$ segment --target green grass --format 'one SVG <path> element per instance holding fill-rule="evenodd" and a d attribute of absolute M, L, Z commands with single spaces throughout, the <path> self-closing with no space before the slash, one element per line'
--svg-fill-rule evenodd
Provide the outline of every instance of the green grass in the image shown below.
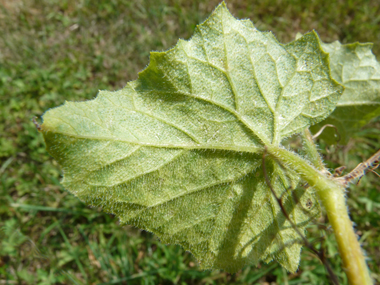
<path fill-rule="evenodd" d="M 220 1 L 150 0 L 11 0 L 0 0 L 0 284 L 328 284 L 329 278 L 320 262 L 307 249 L 303 250 L 300 270 L 295 274 L 289 274 L 275 263 L 245 268 L 233 275 L 218 271 L 200 271 L 192 256 L 177 246 L 165 246 L 150 234 L 128 226 L 120 226 L 115 218 L 96 209 L 90 209 L 64 190 L 59 182 L 62 173 L 57 164 L 46 152 L 43 141 L 31 120 L 34 116 L 39 116 L 49 108 L 62 104 L 66 100 L 82 100 L 94 98 L 98 89 L 119 90 L 149 63 L 149 51 L 169 49 L 180 38 L 188 39 L 197 24 L 203 21 Z M 281 0 L 247 1 L 231 0 L 226 3 L 236 17 L 251 19 L 260 30 L 272 30 L 281 42 L 291 41 L 299 31 L 303 33 L 315 28 L 325 41 L 340 40 L 344 42 L 374 42 L 374 53 L 380 56 L 380 9 L 374 1 L 321 1 Z M 374 278 L 380 283 L 380 179 L 370 173 L 348 192 L 350 211 L 367 254 Z M 380 119 L 367 126 L 347 147 L 326 147 L 320 142 L 330 168 L 345 165 L 350 169 L 380 148 Z M 324 216 L 318 222 L 310 226 L 310 240 L 325 236 L 323 243 L 331 263 L 342 284 L 347 284 L 334 240 Z"/>

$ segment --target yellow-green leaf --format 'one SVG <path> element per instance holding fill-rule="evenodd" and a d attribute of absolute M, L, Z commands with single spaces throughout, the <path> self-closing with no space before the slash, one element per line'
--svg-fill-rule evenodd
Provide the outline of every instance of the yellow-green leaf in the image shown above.
<path fill-rule="evenodd" d="M 342 45 L 337 41 L 330 44 L 321 44 L 324 51 L 329 53 L 330 57 L 331 74 L 335 80 L 344 85 L 345 90 L 339 101 L 335 110 L 329 117 L 320 123 L 311 128 L 313 132 L 317 132 L 324 124 L 331 124 L 336 126 L 341 137 L 340 144 L 346 144 L 350 138 L 372 119 L 380 115 L 380 65 L 376 58 L 372 52 L 372 44 L 368 43 L 364 44 L 358 43 Z M 329 143 L 336 143 L 337 139 L 334 129 L 327 129 L 322 133 L 322 138 Z"/>
<path fill-rule="evenodd" d="M 174 48 L 165 52 L 152 52 L 149 66 L 139 74 L 139 78 L 117 92 L 101 91 L 95 100 L 77 103 L 67 102 L 62 106 L 48 111 L 43 116 L 42 130 L 48 150 L 64 170 L 63 186 L 89 205 L 98 206 L 119 217 L 122 223 L 131 224 L 156 234 L 163 242 L 179 244 L 194 255 L 204 269 L 216 268 L 234 272 L 247 264 L 257 264 L 261 260 L 268 262 L 275 259 L 291 272 L 297 271 L 301 247 L 300 238 L 285 217 L 265 182 L 261 165 L 264 146 L 271 144 L 280 145 L 282 139 L 326 118 L 334 109 L 343 89 L 330 75 L 328 57 L 321 49 L 317 35 L 312 32 L 287 45 L 281 45 L 271 33 L 260 33 L 249 20 L 237 21 L 222 2 L 205 22 L 197 27 L 193 36 L 189 41 L 180 40 Z M 318 204 L 310 189 L 296 188 L 299 178 L 289 169 L 284 169 L 273 161 L 269 161 L 267 171 L 277 194 L 282 197 L 287 212 L 301 231 L 319 212 Z"/>

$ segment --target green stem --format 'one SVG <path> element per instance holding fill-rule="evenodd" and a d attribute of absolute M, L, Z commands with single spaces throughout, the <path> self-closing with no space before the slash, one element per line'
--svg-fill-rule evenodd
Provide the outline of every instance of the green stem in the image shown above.
<path fill-rule="evenodd" d="M 327 214 L 335 235 L 338 245 L 339 250 L 343 263 L 345 272 L 351 285 L 369 285 L 373 284 L 371 279 L 369 273 L 362 250 L 353 229 L 352 223 L 348 215 L 347 207 L 344 193 L 345 189 L 339 184 L 316 169 L 303 159 L 297 155 L 287 150 L 269 144 L 267 148 L 268 153 L 276 160 L 294 169 L 309 185 L 315 189 L 326 210 Z"/>
<path fill-rule="evenodd" d="M 307 127 L 301 134 L 301 135 L 303 142 L 303 146 L 306 151 L 307 154 L 309 159 L 315 167 L 319 170 L 325 170 L 324 164 L 313 140 L 312 135 Z"/>

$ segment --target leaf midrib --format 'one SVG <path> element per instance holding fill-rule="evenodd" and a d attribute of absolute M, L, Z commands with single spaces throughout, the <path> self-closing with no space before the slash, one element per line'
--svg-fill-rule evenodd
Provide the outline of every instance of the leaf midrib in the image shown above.
<path fill-rule="evenodd" d="M 66 132 L 62 132 L 52 131 L 45 127 L 43 131 L 46 133 L 51 133 L 58 134 L 73 138 L 80 139 L 117 142 L 124 142 L 124 143 L 136 145 L 148 147 L 162 148 L 175 149 L 190 149 L 198 150 L 196 149 L 215 150 L 221 150 L 241 152 L 256 153 L 262 152 L 264 148 L 263 147 L 247 146 L 240 146 L 229 144 L 172 144 L 168 143 L 166 144 L 148 143 L 150 142 L 134 141 L 112 137 L 103 136 L 87 135 L 82 135 L 74 134 Z"/>
<path fill-rule="evenodd" d="M 338 102 L 338 103 L 336 107 L 355 106 L 360 105 L 380 105 L 380 102 L 364 101 L 347 101 L 343 102 Z"/>

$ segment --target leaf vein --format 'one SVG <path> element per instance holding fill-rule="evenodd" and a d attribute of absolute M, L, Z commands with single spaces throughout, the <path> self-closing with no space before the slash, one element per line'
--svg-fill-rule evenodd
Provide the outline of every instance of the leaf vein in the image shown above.
<path fill-rule="evenodd" d="M 96 187 L 98 186 L 105 187 L 115 187 L 120 185 L 125 184 L 135 179 L 140 177 L 158 170 L 168 164 L 172 162 L 185 153 L 189 151 L 188 150 L 185 150 L 181 151 L 177 154 L 161 164 L 144 172 L 142 172 L 125 180 L 117 182 L 117 183 L 107 185 L 101 184 L 97 184 L 87 183 L 88 185 Z"/>

